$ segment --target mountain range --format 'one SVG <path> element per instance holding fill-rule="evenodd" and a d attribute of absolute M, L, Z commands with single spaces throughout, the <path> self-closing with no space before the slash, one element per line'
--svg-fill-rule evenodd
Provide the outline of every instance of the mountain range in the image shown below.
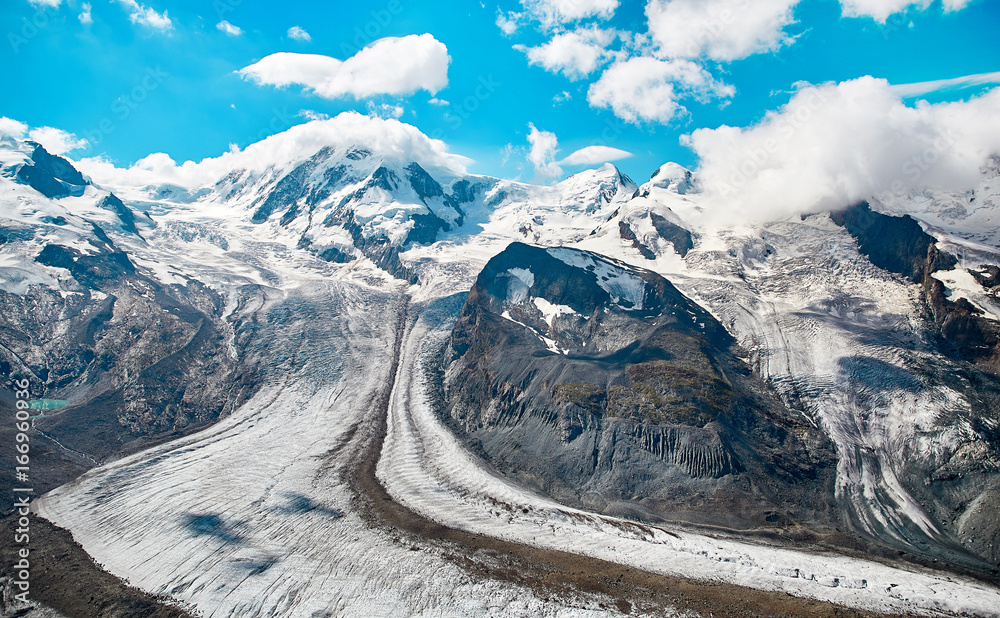
<path fill-rule="evenodd" d="M 1000 594 L 1000 254 L 1000 157 L 987 160 L 976 189 L 959 195 L 926 188 L 776 221 L 713 217 L 696 172 L 667 162 L 640 185 L 609 163 L 546 186 L 476 175 L 364 143 L 329 145 L 219 170 L 205 183 L 98 183 L 35 142 L 5 139 L 0 149 L 0 371 L 30 378 L 33 399 L 63 402 L 31 419 L 37 513 L 66 528 L 101 565 L 146 591 L 178 599 L 208 614 L 305 615 L 312 611 L 363 613 L 373 607 L 450 612 L 468 578 L 433 535 L 402 542 L 370 519 L 359 480 L 370 455 L 373 484 L 415 516 L 460 531 L 614 561 L 601 543 L 621 549 L 620 563 L 657 572 L 775 590 L 873 611 L 989 614 Z M 412 572 L 439 568 L 439 582 L 416 593 Z M 807 552 L 834 552 L 860 562 L 808 561 Z M 305 580 L 294 575 L 321 566 L 334 575 Z M 514 608 L 522 593 L 491 582 Z M 658 558 L 676 538 L 678 559 Z M 434 548 L 409 557 L 404 544 Z"/>

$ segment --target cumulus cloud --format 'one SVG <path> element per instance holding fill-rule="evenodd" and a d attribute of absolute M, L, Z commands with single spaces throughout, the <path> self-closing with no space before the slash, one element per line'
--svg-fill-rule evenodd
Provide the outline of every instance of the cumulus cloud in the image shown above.
<path fill-rule="evenodd" d="M 631 152 L 607 146 L 599 145 L 593 145 L 579 149 L 560 161 L 559 165 L 595 165 L 626 158 L 633 156 Z"/>
<path fill-rule="evenodd" d="M 48 126 L 31 129 L 28 133 L 28 137 L 32 140 L 42 145 L 45 149 L 51 153 L 59 155 L 64 154 L 72 150 L 85 148 L 88 144 L 87 139 L 79 138 L 72 134 L 60 129 Z"/>
<path fill-rule="evenodd" d="M 842 14 L 846 17 L 869 17 L 884 24 L 890 15 L 911 9 L 925 10 L 932 4 L 932 0 L 841 0 Z M 957 11 L 963 9 L 972 0 L 943 0 L 942 5 L 945 12 Z"/>
<path fill-rule="evenodd" d="M 577 150 L 561 160 L 556 160 L 559 149 L 557 136 L 552 132 L 538 129 L 533 123 L 529 123 L 529 133 L 527 137 L 529 148 L 527 155 L 528 160 L 533 166 L 536 176 L 540 179 L 546 181 L 558 178 L 563 174 L 562 165 L 574 166 L 579 165 L 596 165 L 633 156 L 631 152 L 603 145 L 592 145 Z M 508 143 L 504 160 L 504 163 L 514 148 Z"/>
<path fill-rule="evenodd" d="M 619 0 L 522 0 L 522 4 L 528 17 L 539 21 L 543 28 L 549 29 L 574 22 L 582 19 L 593 18 L 607 19 L 613 16 L 619 5 Z"/>
<path fill-rule="evenodd" d="M 142 25 L 163 32 L 168 32 L 174 27 L 165 9 L 162 13 L 159 13 L 152 8 L 140 4 L 135 0 L 117 0 L 117 2 L 129 12 L 129 18 L 132 23 Z"/>
<path fill-rule="evenodd" d="M 699 65 L 687 60 L 660 60 L 648 57 L 635 57 L 625 61 L 615 63 L 603 73 L 599 80 L 590 86 L 588 93 L 588 101 L 592 106 L 610 108 L 620 118 L 629 122 L 638 123 L 644 121 L 666 123 L 687 110 L 678 102 L 682 98 L 693 98 L 702 102 L 717 98 L 728 98 L 736 94 L 733 87 L 718 81 Z"/>
<path fill-rule="evenodd" d="M 649 31 L 657 56 L 665 58 L 683 58 L 692 59 L 704 56 L 716 61 L 734 61 L 758 53 L 773 51 L 793 41 L 784 28 L 792 23 L 794 7 L 801 0 L 756 0 L 752 3 L 745 0 L 650 0 L 645 8 Z"/>
<path fill-rule="evenodd" d="M 296 25 L 289 28 L 287 32 L 287 36 L 295 40 L 307 42 L 311 42 L 311 36 L 309 33 L 299 26 Z"/>
<path fill-rule="evenodd" d="M 217 29 L 225 33 L 230 36 L 239 36 L 243 34 L 243 31 L 240 27 L 236 26 L 225 20 L 219 22 L 216 26 Z"/>
<path fill-rule="evenodd" d="M 6 117 L 0 117 L 0 138 L 29 139 L 41 144 L 48 152 L 55 154 L 63 154 L 75 149 L 85 148 L 88 144 L 87 139 L 78 138 L 74 135 L 63 130 L 52 127 L 38 127 L 29 130 L 29 126 L 22 122 Z"/>
<path fill-rule="evenodd" d="M 451 59 L 444 44 L 429 34 L 379 39 L 344 61 L 323 55 L 282 52 L 272 54 L 239 71 L 242 76 L 261 85 L 285 86 L 299 84 L 328 99 L 352 96 L 357 99 L 382 94 L 403 95 L 425 90 L 434 95 L 448 84 L 447 70 Z"/>
<path fill-rule="evenodd" d="M 91 5 L 88 3 L 83 3 L 81 8 L 81 12 L 78 16 L 79 21 L 84 25 L 88 25 L 93 23 L 93 20 L 91 12 Z"/>
<path fill-rule="evenodd" d="M 761 220 L 841 208 L 888 191 L 899 195 L 913 188 L 927 186 L 960 192 L 973 187 L 979 179 L 979 170 L 989 155 L 1000 152 L 1000 126 L 995 120 L 1000 114 L 1000 88 L 966 101 L 932 104 L 922 101 L 913 106 L 906 105 L 885 80 L 866 77 L 846 82 L 801 88 L 784 107 L 768 114 L 760 123 L 746 128 L 728 127 L 696 130 L 683 140 L 699 157 L 698 172 L 705 190 L 706 203 L 713 205 L 708 219 L 732 221 L 736 219 Z"/>
<path fill-rule="evenodd" d="M 241 150 L 234 148 L 218 157 L 178 164 L 165 153 L 153 153 L 127 168 L 120 168 L 103 158 L 86 158 L 77 162 L 77 168 L 100 184 L 140 187 L 167 183 L 192 188 L 211 186 L 231 170 L 241 168 L 263 173 L 270 165 L 286 166 L 306 159 L 324 147 L 345 148 L 361 145 L 402 161 L 417 161 L 432 173 L 445 175 L 465 173 L 469 159 L 449 152 L 445 143 L 427 136 L 413 126 L 394 119 L 377 118 L 353 112 L 344 112 L 333 118 L 313 120 L 268 137 Z"/>
<path fill-rule="evenodd" d="M 594 27 L 589 27 L 558 34 L 546 43 L 536 47 L 528 47 L 516 44 L 514 48 L 526 53 L 530 64 L 541 66 L 551 72 L 562 72 L 571 80 L 582 79 L 592 73 L 615 54 L 606 48 L 613 42 L 616 36 L 615 32 Z"/>
<path fill-rule="evenodd" d="M 529 134 L 527 138 L 530 146 L 528 157 L 529 162 L 533 165 L 536 175 L 544 179 L 552 179 L 562 175 L 562 170 L 555 160 L 558 149 L 558 139 L 554 133 L 537 129 L 533 123 L 529 123 Z"/>
<path fill-rule="evenodd" d="M 29 0 L 29 2 L 32 6 L 39 7 L 58 8 L 61 3 L 61 0 Z"/>
<path fill-rule="evenodd" d="M 0 137 L 20 139 L 24 137 L 29 127 L 24 123 L 4 116 L 0 118 Z"/>

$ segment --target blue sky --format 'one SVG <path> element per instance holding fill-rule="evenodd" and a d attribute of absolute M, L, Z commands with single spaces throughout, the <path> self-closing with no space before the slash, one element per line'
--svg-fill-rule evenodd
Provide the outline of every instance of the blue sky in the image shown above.
<path fill-rule="evenodd" d="M 1000 71 L 1000 3 L 989 0 L 950 0 L 950 4 L 885 0 L 713 0 L 719 12 L 685 30 L 670 20 L 687 0 L 517 0 L 494 4 L 440 0 L 393 0 L 369 3 L 235 0 L 6 0 L 0 10 L 4 75 L 0 114 L 35 127 L 56 127 L 88 142 L 67 154 L 74 159 L 102 155 L 123 167 L 153 152 L 165 152 L 178 162 L 217 156 L 235 144 L 242 147 L 319 114 L 332 116 L 347 110 L 394 116 L 449 144 L 450 150 L 474 159 L 470 171 L 526 180 L 563 176 L 590 165 L 559 161 L 577 150 L 597 144 L 632 154 L 614 162 L 641 183 L 665 160 L 693 166 L 698 158 L 679 138 L 697 129 L 751 125 L 788 102 L 798 83 L 840 82 L 870 75 L 903 85 Z M 408 92 L 323 95 L 300 83 L 279 87 L 241 71 L 274 53 L 320 54 L 343 61 L 379 39 L 427 34 L 450 55 L 444 83 L 429 74 Z M 643 108 L 612 88 L 643 72 L 640 65 L 614 83 L 610 68 L 640 56 L 672 76 L 638 94 L 649 99 Z M 571 32 L 585 35 L 602 57 L 589 65 L 578 57 L 560 65 L 562 56 L 550 49 L 549 64 L 530 60 L 531 51 Z M 996 84 L 990 83 L 944 90 L 924 89 L 915 96 L 935 102 L 970 98 Z M 693 52 L 670 52 L 673 43 L 700 26 Z M 658 25 L 650 21 L 651 5 L 669 13 Z M 754 25 L 747 16 L 770 12 L 776 17 Z M 604 79 L 609 87 L 603 100 L 594 89 Z"/>

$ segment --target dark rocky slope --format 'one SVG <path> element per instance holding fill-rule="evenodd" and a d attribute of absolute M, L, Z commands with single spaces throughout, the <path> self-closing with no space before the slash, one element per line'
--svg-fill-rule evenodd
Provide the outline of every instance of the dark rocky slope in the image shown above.
<path fill-rule="evenodd" d="M 826 436 L 799 414 L 784 407 L 739 358 L 735 342 L 718 322 L 659 275 L 574 249 L 540 249 L 515 242 L 488 263 L 468 296 L 445 353 L 442 403 L 446 420 L 479 453 L 505 473 L 564 502 L 607 513 L 651 521 L 673 520 L 743 529 L 802 525 L 823 528 L 836 526 L 833 504 L 834 452 Z"/>

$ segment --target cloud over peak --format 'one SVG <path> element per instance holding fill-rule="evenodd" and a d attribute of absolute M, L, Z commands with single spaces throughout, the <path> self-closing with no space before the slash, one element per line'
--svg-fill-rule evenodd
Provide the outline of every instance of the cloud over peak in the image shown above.
<path fill-rule="evenodd" d="M 562 165 L 592 165 L 603 164 L 612 161 L 628 158 L 634 155 L 630 152 L 620 149 L 602 145 L 592 145 L 577 150 L 558 162 Z"/>
<path fill-rule="evenodd" d="M 768 113 L 760 123 L 744 128 L 725 126 L 694 131 L 684 141 L 699 156 L 699 173 L 708 201 L 715 206 L 713 217 L 767 220 L 844 207 L 884 192 L 900 194 L 925 186 L 962 192 L 977 184 L 980 168 L 989 156 L 1000 152 L 1000 128 L 994 120 L 1000 113 L 1000 88 L 966 101 L 932 104 L 922 101 L 911 107 L 905 104 L 887 81 L 869 76 L 840 83 L 803 87 L 780 110 Z"/>
<path fill-rule="evenodd" d="M 577 150 L 561 160 L 557 160 L 557 154 L 559 150 L 557 136 L 551 132 L 538 129 L 533 123 L 529 123 L 529 133 L 527 137 L 529 148 L 527 157 L 539 179 L 546 181 L 560 177 L 563 173 L 562 165 L 597 165 L 634 156 L 630 152 L 600 144 L 587 146 Z"/>
<path fill-rule="evenodd" d="M 306 159 L 325 147 L 346 148 L 361 145 L 383 155 L 405 161 L 416 161 L 433 173 L 450 174 L 464 173 L 469 159 L 449 152 L 444 142 L 429 137 L 413 126 L 391 118 L 381 118 L 353 112 L 344 112 L 330 119 L 314 115 L 314 120 L 298 125 L 249 145 L 243 151 L 235 147 L 217 157 L 178 164 L 166 153 L 154 153 L 125 168 L 120 168 L 100 157 L 82 159 L 77 164 L 78 168 L 99 183 L 139 187 L 161 184 L 174 184 L 189 188 L 210 186 L 234 169 L 247 169 L 261 172 L 272 166 L 290 165 Z"/>

